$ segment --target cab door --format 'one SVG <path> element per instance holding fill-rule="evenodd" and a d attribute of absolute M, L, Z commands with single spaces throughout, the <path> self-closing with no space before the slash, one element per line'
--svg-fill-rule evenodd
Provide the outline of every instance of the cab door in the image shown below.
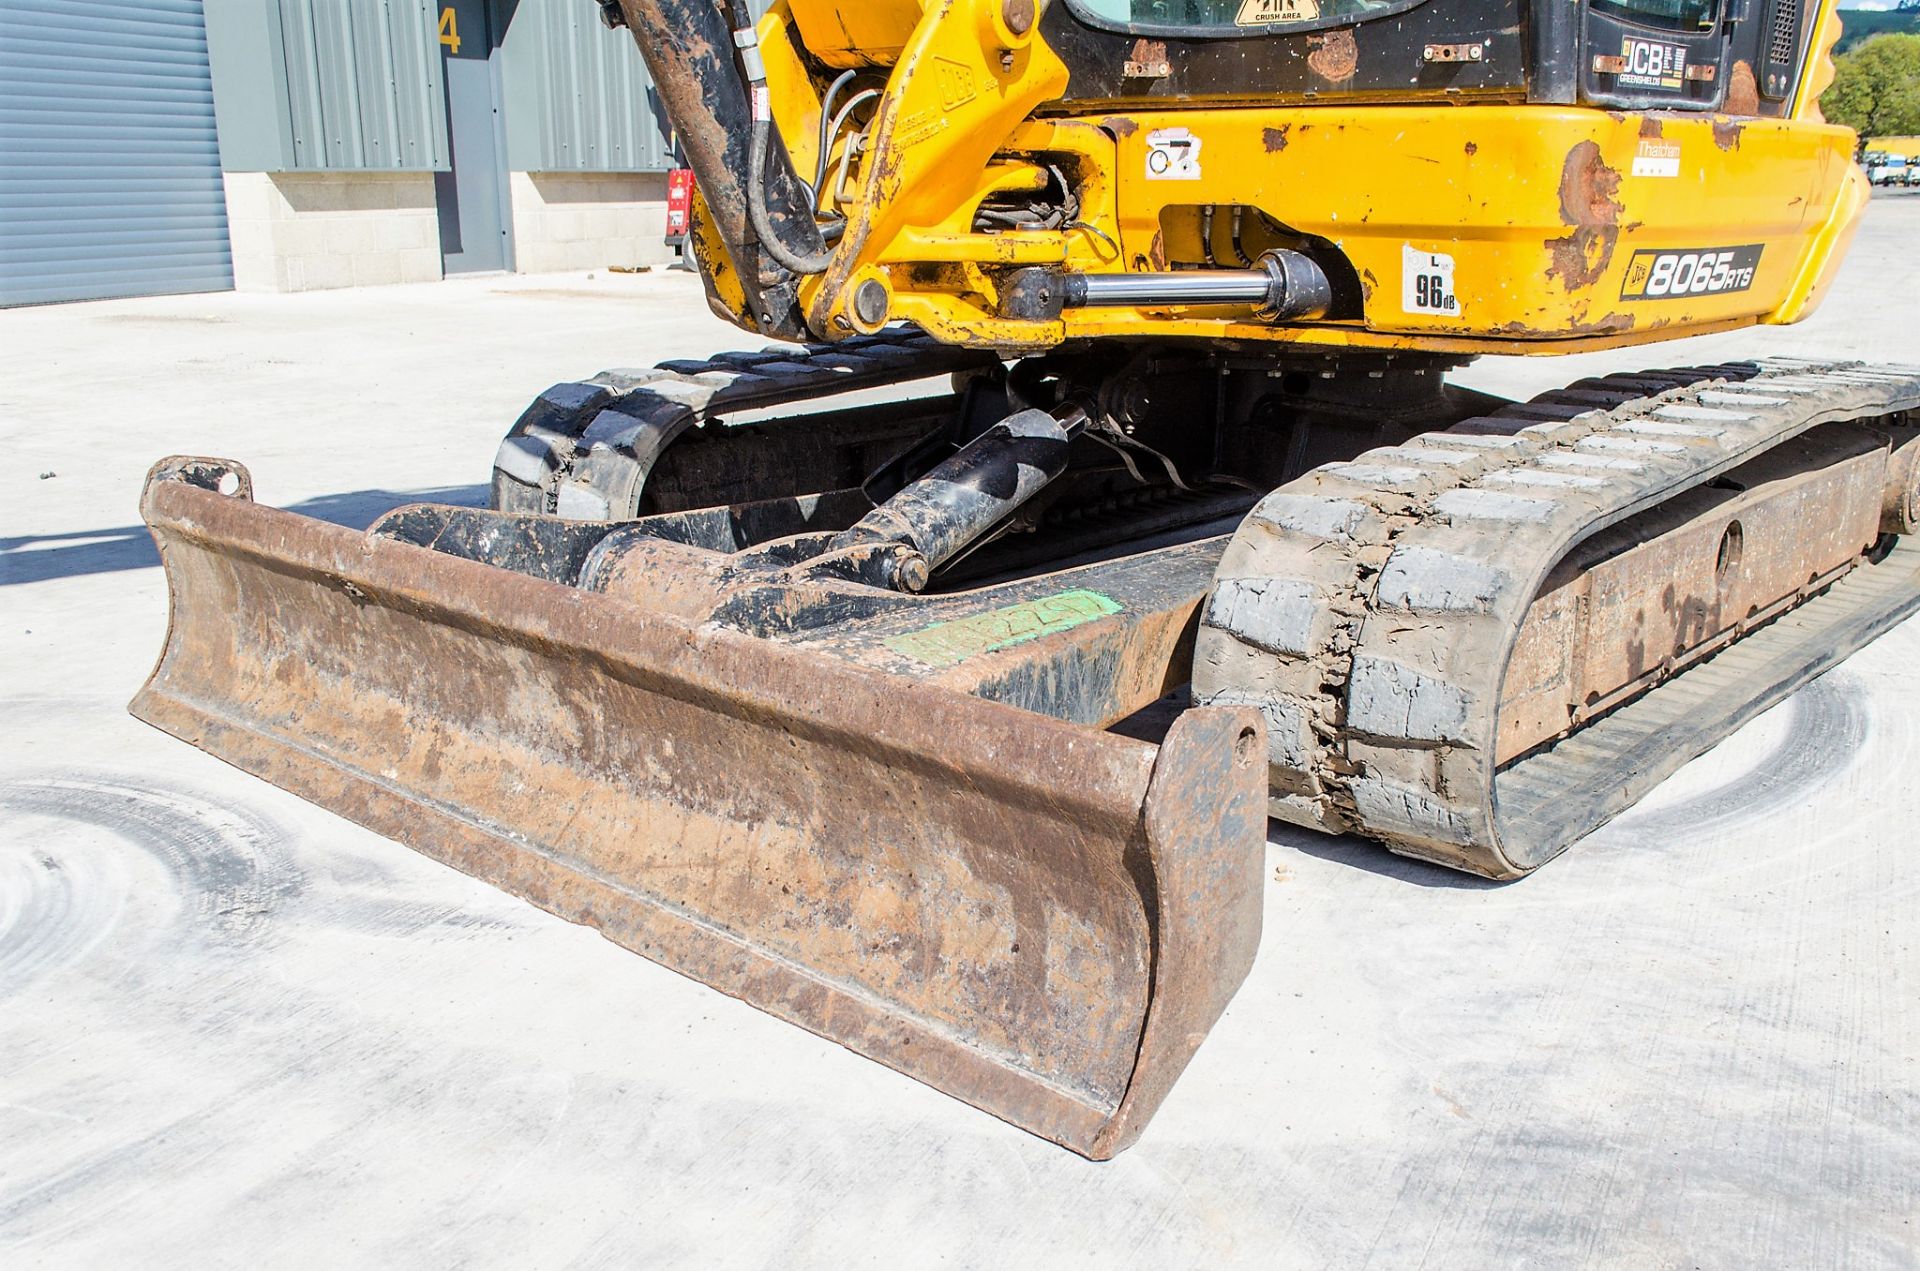
<path fill-rule="evenodd" d="M 1723 22 L 1723 7 L 1747 4 L 1751 0 L 1587 0 L 1581 70 L 1582 98 L 1592 104 L 1635 109 L 1718 110 L 1725 96 L 1725 56 L 1731 22 Z"/>
<path fill-rule="evenodd" d="M 1635 109 L 1709 110 L 1744 116 L 1784 115 L 1802 72 L 1809 32 L 1820 0 L 1586 0 L 1579 71 L 1582 100 L 1597 105 Z"/>

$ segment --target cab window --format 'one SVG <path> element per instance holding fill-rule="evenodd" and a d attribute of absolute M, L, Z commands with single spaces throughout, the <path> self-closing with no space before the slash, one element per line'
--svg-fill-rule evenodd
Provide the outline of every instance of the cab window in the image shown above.
<path fill-rule="evenodd" d="M 1093 25 L 1137 33 L 1197 36 L 1224 36 L 1275 33 L 1292 28 L 1347 24 L 1412 8 L 1424 0 L 1069 0 L 1070 7 Z"/>
<path fill-rule="evenodd" d="M 1713 28 L 1718 20 L 1721 0 L 1592 0 L 1592 9 L 1613 17 L 1640 25 L 1671 31 L 1695 33 Z"/>

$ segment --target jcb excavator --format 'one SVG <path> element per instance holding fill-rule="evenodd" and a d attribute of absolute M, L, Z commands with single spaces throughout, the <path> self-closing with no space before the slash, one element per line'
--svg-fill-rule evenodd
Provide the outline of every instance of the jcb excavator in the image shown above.
<path fill-rule="evenodd" d="M 135 714 L 239 766 L 1089 1157 L 1133 1142 L 1245 975 L 1258 944 L 1268 815 L 1500 880 L 1541 866 L 1730 731 L 1920 607 L 1920 369 L 1777 358 L 1592 377 L 1518 404 L 1449 385 L 1446 373 L 1477 355 L 1602 350 L 1806 316 L 1831 280 L 1867 195 L 1849 133 L 1818 113 L 1839 24 L 1828 0 L 780 0 L 756 24 L 735 0 L 598 0 L 636 39 L 698 181 L 691 240 L 713 309 L 771 342 L 763 350 L 600 374 L 542 392 L 497 451 L 490 509 L 408 505 L 360 533 L 257 505 L 238 463 L 178 456 L 155 467 L 142 500 L 171 582 L 171 634 Z"/>

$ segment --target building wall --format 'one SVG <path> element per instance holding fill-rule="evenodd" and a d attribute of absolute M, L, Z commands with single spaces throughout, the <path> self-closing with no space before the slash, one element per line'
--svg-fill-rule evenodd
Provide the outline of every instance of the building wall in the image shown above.
<path fill-rule="evenodd" d="M 235 288 L 241 291 L 287 291 L 439 280 L 443 271 L 432 173 L 363 172 L 227 173 L 225 177 Z"/>
<path fill-rule="evenodd" d="M 205 0 L 235 286 L 240 291 L 286 291 L 438 280 L 443 275 L 433 173 L 447 170 L 450 158 L 433 0 Z"/>
<path fill-rule="evenodd" d="M 668 137 L 641 57 L 628 32 L 607 30 L 586 0 L 520 0 L 502 45 L 502 84 L 509 107 L 505 115 L 516 267 L 523 272 L 547 272 L 663 262 L 673 255 L 664 243 L 666 172 L 673 164 Z"/>
<path fill-rule="evenodd" d="M 643 61 L 629 31 L 606 29 L 589 0 L 519 0 L 501 46 L 501 80 L 508 105 L 505 126 L 509 168 L 519 172 L 663 172 L 673 166 L 666 122 L 661 114 Z"/>
<path fill-rule="evenodd" d="M 446 171 L 449 161 L 441 63 L 435 35 L 437 7 L 432 0 L 203 0 L 222 165 L 227 172 L 329 171 L 348 169 Z"/>
<path fill-rule="evenodd" d="M 443 238 L 438 221 L 434 173 L 441 173 L 441 207 L 456 148 L 450 144 L 436 0 L 204 0 L 237 288 L 244 290 L 296 290 L 441 278 Z M 491 53 L 503 139 L 506 205 L 515 270 L 546 272 L 656 263 L 672 257 L 665 243 L 665 173 L 673 164 L 668 131 L 642 60 L 628 32 L 604 29 L 590 0 L 489 0 L 496 40 Z"/>
<path fill-rule="evenodd" d="M 428 0 L 276 0 L 286 73 L 294 167 L 301 169 L 360 169 L 447 170 L 448 162 L 442 69 L 435 36 L 438 6 Z"/>
<path fill-rule="evenodd" d="M 516 265 L 520 272 L 551 272 L 658 263 L 670 259 L 673 253 L 664 243 L 666 212 L 666 175 L 651 173 L 511 173 L 510 179 Z"/>

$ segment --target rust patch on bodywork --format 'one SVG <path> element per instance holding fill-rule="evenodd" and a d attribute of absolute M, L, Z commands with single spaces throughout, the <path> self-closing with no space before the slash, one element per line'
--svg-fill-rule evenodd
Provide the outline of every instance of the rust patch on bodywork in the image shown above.
<path fill-rule="evenodd" d="M 1546 240 L 1551 259 L 1547 275 L 1559 278 L 1569 292 L 1592 286 L 1608 268 L 1619 233 L 1618 219 L 1623 208 L 1615 197 L 1621 181 L 1620 172 L 1607 164 L 1596 141 L 1584 140 L 1569 150 L 1559 188 L 1561 218 L 1573 231 L 1565 237 Z"/>
<path fill-rule="evenodd" d="M 1642 118 L 1639 127 L 1639 136 L 1644 139 L 1661 138 L 1663 131 L 1663 123 L 1657 116 L 1649 115 Z"/>
<path fill-rule="evenodd" d="M 1572 336 L 1615 334 L 1631 330 L 1636 326 L 1636 319 L 1629 314 L 1614 312 L 1595 320 L 1574 320 L 1563 325 L 1547 328 L 1534 326 L 1522 321 L 1511 321 L 1495 329 L 1495 334 L 1519 339 L 1562 339 Z"/>
<path fill-rule="evenodd" d="M 1277 127 L 1268 127 L 1264 129 L 1262 139 L 1265 150 L 1269 153 L 1277 153 L 1284 150 L 1288 144 L 1291 125 L 1284 124 Z"/>
<path fill-rule="evenodd" d="M 1145 79 L 1165 78 L 1172 73 L 1166 42 L 1142 38 L 1136 40 L 1123 67 L 1126 78 Z"/>
<path fill-rule="evenodd" d="M 1477 142 L 1469 141 L 1464 144 L 1464 153 L 1470 157 L 1477 154 L 1478 149 Z"/>
<path fill-rule="evenodd" d="M 1742 60 L 1735 62 L 1729 75 L 1725 99 L 1725 108 L 1728 114 L 1750 116 L 1759 114 L 1759 98 L 1755 76 L 1752 67 L 1748 62 Z"/>
<path fill-rule="evenodd" d="M 1343 29 L 1328 32 L 1319 38 L 1309 36 L 1309 43 L 1319 45 L 1307 58 L 1309 68 L 1315 75 L 1330 82 L 1340 82 L 1351 78 L 1357 69 L 1358 51 L 1353 31 Z"/>
<path fill-rule="evenodd" d="M 1128 137 L 1138 130 L 1138 122 L 1129 117 L 1116 115 L 1106 117 L 1100 121 L 1102 127 L 1117 140 Z"/>
<path fill-rule="evenodd" d="M 1584 335 L 1614 334 L 1631 330 L 1636 326 L 1636 317 L 1622 312 L 1611 312 L 1596 320 L 1587 320 L 1577 321 L 1569 325 L 1568 330 L 1571 334 Z"/>
<path fill-rule="evenodd" d="M 1730 152 L 1739 148 L 1741 135 L 1745 125 L 1733 119 L 1716 118 L 1712 124 L 1712 132 L 1715 145 L 1721 150 Z"/>

